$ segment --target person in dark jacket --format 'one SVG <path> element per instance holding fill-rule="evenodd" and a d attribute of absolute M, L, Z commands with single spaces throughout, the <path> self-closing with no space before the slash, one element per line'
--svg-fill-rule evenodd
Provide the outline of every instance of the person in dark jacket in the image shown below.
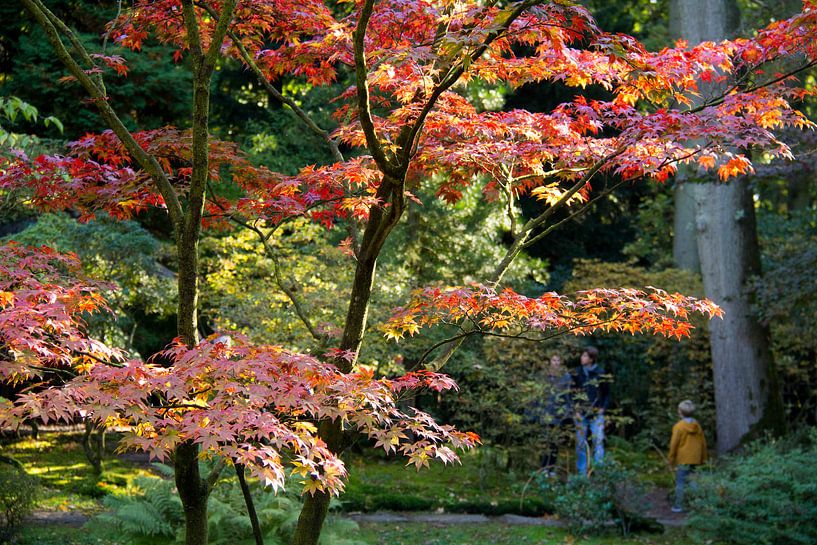
<path fill-rule="evenodd" d="M 550 475 L 554 474 L 558 457 L 559 447 L 563 440 L 564 430 L 563 426 L 570 418 L 572 411 L 570 404 L 570 392 L 572 385 L 572 377 L 563 366 L 560 355 L 555 354 L 551 356 L 547 371 L 542 423 L 543 424 L 544 448 L 542 454 L 542 468 Z"/>
<path fill-rule="evenodd" d="M 573 373 L 574 398 L 576 431 L 577 470 L 579 474 L 586 475 L 588 470 L 588 456 L 590 448 L 588 440 L 588 430 L 592 439 L 594 464 L 600 464 L 604 457 L 604 426 L 605 422 L 604 415 L 609 403 L 609 378 L 602 367 L 598 362 L 598 349 L 592 346 L 587 346 L 581 355 L 581 367 Z"/>

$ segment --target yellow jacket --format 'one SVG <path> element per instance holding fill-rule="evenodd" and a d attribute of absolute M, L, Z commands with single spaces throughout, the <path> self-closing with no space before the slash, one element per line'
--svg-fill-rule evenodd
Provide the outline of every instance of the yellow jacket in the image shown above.
<path fill-rule="evenodd" d="M 699 465 L 705 463 L 707 459 L 707 449 L 706 442 L 703 431 L 699 423 L 693 419 L 682 419 L 673 426 L 669 455 L 669 461 L 672 466 L 681 465 Z"/>

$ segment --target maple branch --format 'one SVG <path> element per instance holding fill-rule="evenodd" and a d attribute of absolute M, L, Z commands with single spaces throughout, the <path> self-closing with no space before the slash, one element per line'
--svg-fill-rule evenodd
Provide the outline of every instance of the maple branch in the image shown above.
<path fill-rule="evenodd" d="M 226 464 L 223 458 L 218 457 L 214 465 L 209 473 L 205 479 L 206 486 L 208 491 L 212 489 L 215 485 L 220 477 L 222 472 L 225 468 Z"/>
<path fill-rule="evenodd" d="M 101 116 L 114 133 L 131 156 L 144 171 L 148 173 L 165 201 L 169 215 L 176 231 L 180 232 L 183 225 L 183 217 L 182 208 L 175 190 L 155 157 L 144 150 L 135 140 L 108 102 L 104 87 L 100 88 L 82 68 L 68 51 L 62 41 L 53 20 L 60 20 L 44 6 L 40 0 L 20 0 L 43 29 L 57 57 L 69 71 L 84 87 L 99 110 Z M 90 59 L 86 49 L 77 41 L 75 45 L 81 57 Z M 60 21 L 60 28 L 68 28 Z"/>
<path fill-rule="evenodd" d="M 535 236 L 529 239 L 523 244 L 523 248 L 528 248 L 545 237 L 553 231 L 565 223 L 585 213 L 594 204 L 599 200 L 607 196 L 627 182 L 633 182 L 643 178 L 647 175 L 643 175 L 634 177 L 623 179 L 608 189 L 606 189 L 598 195 L 586 203 L 575 212 L 569 215 L 565 218 L 551 225 Z M 684 161 L 702 152 L 710 146 L 707 145 L 681 157 L 663 161 L 655 170 L 659 170 L 665 166 Z"/>
<path fill-rule="evenodd" d="M 39 0 L 35 0 L 36 4 L 45 14 L 50 22 L 62 33 L 66 36 L 76 52 L 91 70 L 97 68 L 96 64 L 90 56 L 85 47 L 70 28 L 58 17 L 52 12 Z M 106 94 L 106 90 L 103 82 L 101 72 L 90 73 L 90 77 L 95 80 L 98 87 L 102 94 Z"/>
<path fill-rule="evenodd" d="M 402 148 L 402 156 L 400 164 L 406 170 L 410 161 L 416 150 L 419 140 L 420 133 L 427 117 L 442 94 L 456 83 L 471 63 L 476 62 L 494 41 L 504 34 L 517 18 L 528 9 L 542 2 L 544 0 L 525 0 L 512 10 L 497 28 L 488 33 L 483 41 L 468 57 L 468 62 L 461 60 L 449 70 L 432 92 L 413 125 L 401 132 L 400 141 Z"/>
<path fill-rule="evenodd" d="M 310 320 L 301 302 L 295 292 L 291 288 L 287 286 L 282 277 L 277 255 L 269 243 L 269 238 L 256 226 L 239 219 L 230 214 L 229 219 L 238 225 L 247 229 L 257 234 L 264 248 L 265 252 L 273 264 L 273 274 L 276 283 L 281 290 L 289 299 L 294 306 L 295 312 L 310 334 L 321 346 L 325 346 L 327 337 L 319 333 Z"/>
<path fill-rule="evenodd" d="M 117 11 L 108 29 L 104 36 L 102 46 L 102 53 L 105 54 L 107 47 L 108 42 L 115 27 L 113 21 L 116 21 L 120 18 L 122 10 L 122 4 L 123 0 L 117 0 Z"/>
<path fill-rule="evenodd" d="M 572 196 L 582 188 L 607 164 L 626 150 L 626 145 L 621 145 L 612 152 L 592 165 L 580 179 L 555 203 L 536 217 L 526 222 L 500 263 L 496 268 L 488 285 L 495 289 L 513 261 L 524 248 L 531 231 L 543 223 L 557 210 L 564 206 Z M 463 341 L 463 339 L 457 339 L 449 345 L 445 352 L 436 358 L 429 367 L 433 370 L 437 370 L 444 366 Z"/>
<path fill-rule="evenodd" d="M 461 333 L 434 343 L 432 346 L 425 350 L 419 359 L 411 369 L 413 371 L 418 369 L 423 366 L 423 364 L 428 356 L 436 349 L 447 344 L 456 342 L 458 347 L 466 337 L 480 333 L 480 331 L 475 329 L 473 330 L 467 330 Z M 432 367 L 433 370 L 438 370 L 441 366 L 439 367 Z"/>
<path fill-rule="evenodd" d="M 579 180 L 552 205 L 537 216 L 527 221 L 522 227 L 504 258 L 495 269 L 488 285 L 495 288 L 499 283 L 515 258 L 522 250 L 532 230 L 541 225 L 557 211 L 567 204 L 571 197 L 579 191 L 606 165 L 616 157 L 622 154 L 626 149 L 626 145 L 621 145 L 615 150 L 592 165 Z"/>
<path fill-rule="evenodd" d="M 220 14 L 216 18 L 216 26 L 214 30 L 208 50 L 205 56 L 205 65 L 208 70 L 212 70 L 219 55 L 226 35 L 229 30 L 229 26 L 232 21 L 234 11 L 238 0 L 225 0 Z"/>
<path fill-rule="evenodd" d="M 627 182 L 633 179 L 623 179 L 592 199 L 589 200 L 577 210 L 561 220 L 550 225 L 535 236 L 528 239 L 523 243 L 522 248 L 527 249 L 547 236 L 554 230 L 566 223 L 578 217 L 586 212 L 599 200 L 607 196 Z"/>
<path fill-rule="evenodd" d="M 512 183 L 514 179 L 512 175 L 513 166 L 507 167 L 503 167 L 508 182 L 497 179 L 499 183 L 506 195 L 508 200 L 507 205 L 507 213 L 510 223 L 510 231 L 511 237 L 515 238 L 516 234 L 517 222 L 514 203 L 514 197 Z"/>
<path fill-rule="evenodd" d="M 261 69 L 241 42 L 239 37 L 232 30 L 228 30 L 227 35 L 232 41 L 244 62 L 256 76 L 258 80 L 269 94 L 278 101 L 292 109 L 293 113 L 314 133 L 326 142 L 336 162 L 341 162 L 345 160 L 339 149 L 337 141 L 331 137 L 330 133 L 321 127 L 292 99 L 283 95 L 266 77 Z M 198 3 L 215 19 L 219 18 L 217 12 L 209 5 L 205 3 Z"/>
<path fill-rule="evenodd" d="M 356 28 L 353 34 L 353 43 L 359 116 L 359 120 L 366 139 L 367 145 L 373 158 L 382 171 L 400 179 L 400 173 L 396 171 L 390 160 L 386 156 L 376 131 L 372 118 L 368 82 L 368 72 L 366 64 L 365 45 L 366 30 L 373 11 L 374 0 L 365 0 Z"/>
<path fill-rule="evenodd" d="M 692 114 L 697 113 L 708 107 L 717 106 L 723 104 L 728 96 L 737 90 L 741 82 L 745 80 L 748 74 L 752 73 L 769 60 L 756 66 L 751 70 L 740 80 L 717 98 L 711 101 L 707 101 L 696 107 L 685 110 L 681 113 L 688 114 Z M 753 86 L 743 90 L 742 93 L 750 93 L 781 82 L 797 74 L 817 65 L 817 58 L 797 68 L 762 83 Z"/>
<path fill-rule="evenodd" d="M 181 0 L 183 16 L 183 21 L 187 35 L 188 47 L 195 58 L 200 59 L 203 54 L 201 43 L 201 37 L 193 3 L 191 0 Z"/>
<path fill-rule="evenodd" d="M 474 325 L 470 328 L 461 328 L 463 332 L 438 342 L 433 345 L 423 353 L 417 363 L 412 367 L 412 371 L 420 368 L 431 352 L 446 344 L 456 343 L 454 350 L 460 346 L 466 337 L 477 334 L 485 336 L 521 340 L 532 342 L 545 342 L 581 329 L 589 327 L 599 327 L 605 324 L 614 322 L 623 315 L 619 313 L 604 320 L 579 324 L 566 328 L 556 330 L 550 334 L 539 337 L 529 337 L 525 335 L 531 329 L 523 330 L 518 333 L 502 333 L 484 329 L 478 325 L 473 316 L 468 318 Z M 441 364 L 435 359 L 430 366 L 425 367 L 437 372 L 448 360 L 453 353 L 453 349 Z"/>

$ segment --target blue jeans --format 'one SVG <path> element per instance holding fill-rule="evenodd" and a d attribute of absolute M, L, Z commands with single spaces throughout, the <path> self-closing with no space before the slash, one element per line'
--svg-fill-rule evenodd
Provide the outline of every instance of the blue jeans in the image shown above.
<path fill-rule="evenodd" d="M 695 471 L 696 466 L 692 465 L 679 465 L 676 470 L 676 477 L 675 500 L 673 506 L 674 508 L 681 509 L 683 505 L 684 490 L 690 478 Z"/>
<path fill-rule="evenodd" d="M 577 470 L 580 475 L 586 475 L 588 468 L 588 459 L 589 444 L 587 438 L 588 426 L 592 437 L 593 447 L 593 460 L 594 464 L 599 464 L 603 461 L 604 455 L 604 414 L 598 414 L 591 416 L 583 416 L 576 419 L 576 442 Z"/>

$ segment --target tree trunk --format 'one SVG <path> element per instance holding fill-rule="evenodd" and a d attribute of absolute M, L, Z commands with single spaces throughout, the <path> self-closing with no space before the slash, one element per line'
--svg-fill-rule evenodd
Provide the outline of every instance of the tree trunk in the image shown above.
<path fill-rule="evenodd" d="M 185 545 L 207 545 L 208 533 L 207 504 L 209 492 L 206 483 L 202 478 L 199 469 L 198 458 L 199 446 L 186 442 L 178 446 L 175 451 L 174 464 L 176 485 L 183 505 L 185 524 Z"/>
<path fill-rule="evenodd" d="M 736 30 L 739 20 L 739 10 L 733 0 L 671 0 L 669 8 L 669 26 L 670 36 L 673 40 L 684 39 L 692 46 L 704 41 L 717 41 L 725 39 Z M 695 173 L 692 167 L 681 165 L 674 190 L 673 262 L 676 267 L 694 272 L 700 272 L 701 265 L 697 247 L 695 223 L 695 192 L 694 183 Z M 695 97 L 692 101 L 700 101 L 718 89 L 701 83 L 701 97 Z"/>
<path fill-rule="evenodd" d="M 376 263 L 384 243 L 404 212 L 406 203 L 404 194 L 405 172 L 399 179 L 386 175 L 381 183 L 376 196 L 389 206 L 378 206 L 371 209 L 368 221 L 362 238 L 340 349 L 353 352 L 356 360 L 366 328 L 370 298 L 375 276 Z M 317 545 L 323 523 L 327 514 L 331 496 L 325 493 L 318 492 L 304 497 L 304 504 L 299 517 L 292 543 L 296 545 Z M 319 430 L 319 435 L 332 451 L 339 454 L 346 448 L 348 437 L 342 429 L 340 421 L 322 421 Z M 347 373 L 352 370 L 354 362 L 338 358 L 335 363 L 342 372 Z"/>
<path fill-rule="evenodd" d="M 88 461 L 91 465 L 95 475 L 99 476 L 103 473 L 104 443 L 104 428 L 101 427 L 97 430 L 96 424 L 89 420 L 85 420 L 85 429 L 82 440 L 82 447 Z M 93 434 L 96 429 L 96 435 Z"/>
<path fill-rule="evenodd" d="M 709 182 L 698 184 L 695 189 L 697 245 L 706 296 L 725 309 L 724 320 L 710 320 L 710 338 L 716 401 L 717 448 L 720 453 L 732 450 L 753 432 L 764 428 L 779 429 L 782 418 L 780 396 L 768 343 L 768 331 L 761 326 L 752 314 L 750 296 L 745 286 L 750 276 L 759 272 L 759 256 L 752 194 L 744 180 L 724 184 Z M 739 12 L 735 0 L 673 0 L 670 5 L 670 30 L 675 37 L 685 39 L 691 44 L 726 39 L 738 28 Z M 716 87 L 701 87 L 702 101 L 718 93 Z"/>
<path fill-rule="evenodd" d="M 718 452 L 727 452 L 739 446 L 744 439 L 763 429 L 779 430 L 782 425 L 782 405 L 768 342 L 769 332 L 756 320 L 751 308 L 751 299 L 746 286 L 750 277 L 759 271 L 759 259 L 752 192 L 744 181 L 734 181 L 730 183 L 707 183 L 699 185 L 697 208 L 698 247 L 701 258 L 702 275 L 706 296 L 722 307 L 725 314 L 723 319 L 711 320 L 709 324 L 715 389 Z"/>
<path fill-rule="evenodd" d="M 695 203 L 695 191 L 697 183 L 680 180 L 676 180 L 674 191 L 674 199 L 673 262 L 675 267 L 694 272 L 700 272 L 700 261 L 696 239 L 695 216 L 696 212 Z"/>

